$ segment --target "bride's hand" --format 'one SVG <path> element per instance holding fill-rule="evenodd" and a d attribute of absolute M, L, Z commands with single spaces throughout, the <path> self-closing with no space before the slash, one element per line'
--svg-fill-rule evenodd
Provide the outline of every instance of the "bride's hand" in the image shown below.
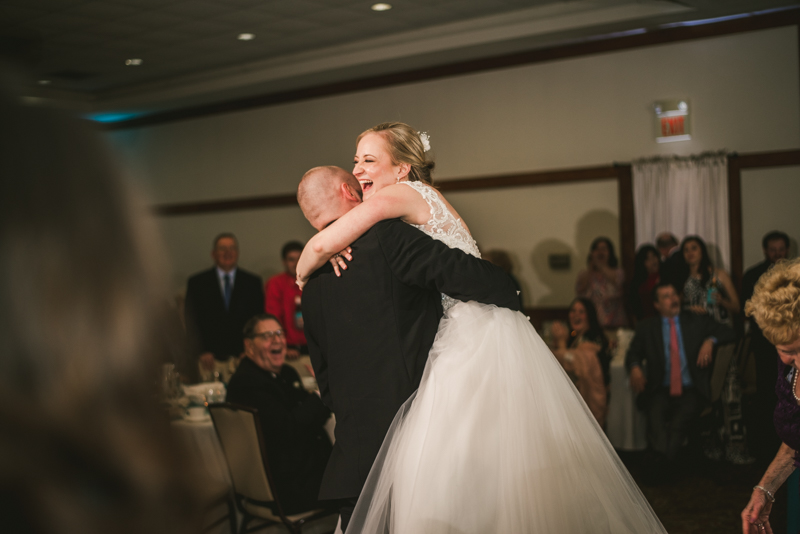
<path fill-rule="evenodd" d="M 302 290 L 306 284 L 308 280 L 307 278 L 304 278 L 300 276 L 300 274 L 299 273 L 296 277 L 296 285 Z"/>
<path fill-rule="evenodd" d="M 343 250 L 333 256 L 329 260 L 333 267 L 337 277 L 341 276 L 340 268 L 345 271 L 348 268 L 346 263 L 345 258 L 349 261 L 352 261 L 352 249 L 348 246 Z M 299 286 L 299 280 L 298 283 Z"/>

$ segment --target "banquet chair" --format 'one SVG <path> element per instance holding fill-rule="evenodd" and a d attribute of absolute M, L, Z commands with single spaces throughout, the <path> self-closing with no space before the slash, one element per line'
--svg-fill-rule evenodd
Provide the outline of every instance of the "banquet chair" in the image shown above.
<path fill-rule="evenodd" d="M 258 413 L 256 409 L 230 403 L 218 403 L 207 406 L 229 467 L 237 506 L 243 517 L 238 534 L 244 534 L 274 525 L 284 524 L 292 534 L 301 534 L 304 526 L 308 523 L 338 513 L 336 509 L 317 509 L 291 515 L 285 514 L 271 477 L 268 458 Z M 248 525 L 254 520 L 260 520 L 260 524 L 248 529 Z"/>
<path fill-rule="evenodd" d="M 229 521 L 231 534 L 236 534 L 237 524 L 236 507 L 231 496 L 231 489 L 229 485 L 221 482 L 216 482 L 209 480 L 204 480 L 200 487 L 202 493 L 200 497 L 204 506 L 205 516 L 201 532 L 206 533 L 214 530 L 225 521 Z M 214 512 L 219 510 L 222 506 L 226 507 L 227 513 L 215 519 L 211 519 L 207 525 L 205 519 Z"/>

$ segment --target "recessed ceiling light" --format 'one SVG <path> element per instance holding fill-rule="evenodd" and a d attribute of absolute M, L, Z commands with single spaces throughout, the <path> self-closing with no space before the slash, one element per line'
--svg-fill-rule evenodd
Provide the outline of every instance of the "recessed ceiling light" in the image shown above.
<path fill-rule="evenodd" d="M 142 64 L 143 60 L 138 58 L 135 58 L 131 59 L 127 59 L 124 63 L 128 66 L 138 66 Z"/>
<path fill-rule="evenodd" d="M 43 85 L 48 85 L 52 82 L 51 81 L 46 79 L 43 79 L 38 81 L 38 84 Z"/>
<path fill-rule="evenodd" d="M 255 35 L 251 33 L 242 33 L 238 35 L 238 39 L 240 40 L 247 41 L 255 39 Z"/>
<path fill-rule="evenodd" d="M 391 9 L 392 8 L 391 4 L 385 3 L 376 3 L 371 6 L 372 11 L 386 11 Z"/>

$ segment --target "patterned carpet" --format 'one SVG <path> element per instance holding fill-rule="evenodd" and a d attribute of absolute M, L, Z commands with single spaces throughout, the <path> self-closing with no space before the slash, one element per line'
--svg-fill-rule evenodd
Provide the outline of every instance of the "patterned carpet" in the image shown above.
<path fill-rule="evenodd" d="M 655 483 L 646 476 L 644 454 L 619 452 L 621 458 L 637 482 L 669 534 L 709 534 L 742 532 L 740 514 L 748 501 L 754 485 L 758 483 L 766 468 L 766 463 L 760 463 L 742 466 L 721 461 L 717 462 L 706 460 L 685 461 L 681 468 L 674 472 L 671 480 Z M 786 491 L 782 488 L 776 496 L 776 500 L 770 520 L 775 533 L 786 532 Z"/>

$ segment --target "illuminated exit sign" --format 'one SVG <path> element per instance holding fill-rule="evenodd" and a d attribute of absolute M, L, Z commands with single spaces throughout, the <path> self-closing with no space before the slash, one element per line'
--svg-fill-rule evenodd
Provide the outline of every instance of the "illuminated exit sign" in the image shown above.
<path fill-rule="evenodd" d="M 685 99 L 683 100 L 675 100 L 655 102 L 654 107 L 656 117 L 655 132 L 656 141 L 660 143 L 669 142 L 690 140 L 691 136 L 689 106 L 689 101 Z"/>

